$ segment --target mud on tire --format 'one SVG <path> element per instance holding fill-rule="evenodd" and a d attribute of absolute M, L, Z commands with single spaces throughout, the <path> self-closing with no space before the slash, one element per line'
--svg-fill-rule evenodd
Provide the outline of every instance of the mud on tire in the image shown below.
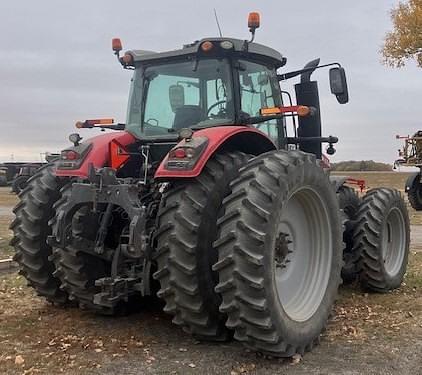
<path fill-rule="evenodd" d="M 360 254 L 359 265 L 359 278 L 361 286 L 365 289 L 377 292 L 386 292 L 400 286 L 407 268 L 410 238 L 410 225 L 406 205 L 399 191 L 388 188 L 377 188 L 369 191 L 364 197 L 356 218 L 357 222 L 353 234 L 355 246 L 354 250 Z"/>
<path fill-rule="evenodd" d="M 50 219 L 55 216 L 54 204 L 60 197 L 60 189 L 63 183 L 54 176 L 54 164 L 49 164 L 38 170 L 35 175 L 30 178 L 26 187 L 19 195 L 20 200 L 13 211 L 16 217 L 10 227 L 14 234 L 11 243 L 15 250 L 14 260 L 19 264 L 20 272 L 39 295 L 45 297 L 48 301 L 59 304 L 66 304 L 68 300 L 68 294 L 60 289 L 60 280 L 53 276 L 55 269 L 54 263 L 49 260 L 52 250 L 46 239 L 51 233 L 51 229 L 48 224 Z"/>
<path fill-rule="evenodd" d="M 219 261 L 213 268 L 219 272 L 219 283 L 215 290 L 222 294 L 223 301 L 219 311 L 228 314 L 227 327 L 235 330 L 235 338 L 254 350 L 275 356 L 287 357 L 310 350 L 319 342 L 320 333 L 324 330 L 337 295 L 342 264 L 342 232 L 339 208 L 335 192 L 323 170 L 315 164 L 315 156 L 297 151 L 275 151 L 254 158 L 242 169 L 239 177 L 231 184 L 232 192 L 224 201 L 225 215 L 218 221 L 219 237 L 215 244 L 219 254 Z M 301 261 L 304 256 L 309 265 Z"/>
<path fill-rule="evenodd" d="M 217 259 L 217 254 L 212 245 L 216 237 L 216 224 L 223 198 L 229 193 L 229 184 L 238 174 L 239 168 L 246 163 L 248 158 L 245 154 L 238 152 L 231 153 L 218 154 L 207 163 L 200 176 L 192 180 L 176 182 L 163 196 L 157 218 L 157 231 L 155 235 L 157 270 L 154 276 L 160 283 L 161 287 L 158 296 L 164 299 L 166 304 L 164 310 L 174 316 L 173 322 L 179 325 L 199 339 L 221 341 L 231 336 L 225 327 L 226 315 L 219 313 L 220 297 L 213 289 L 218 280 L 216 275 L 211 268 Z"/>

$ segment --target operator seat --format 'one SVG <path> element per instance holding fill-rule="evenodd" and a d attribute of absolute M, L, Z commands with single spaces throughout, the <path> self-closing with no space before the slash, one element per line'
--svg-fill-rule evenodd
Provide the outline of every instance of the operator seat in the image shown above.
<path fill-rule="evenodd" d="M 173 130 L 181 130 L 179 129 L 190 127 L 200 122 L 203 118 L 203 113 L 201 107 L 197 105 L 184 105 L 179 107 L 175 111 L 175 115 L 173 125 Z"/>

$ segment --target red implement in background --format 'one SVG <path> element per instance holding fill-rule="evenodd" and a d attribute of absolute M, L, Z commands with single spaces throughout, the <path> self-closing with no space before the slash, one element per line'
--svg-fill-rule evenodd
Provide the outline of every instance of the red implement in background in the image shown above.
<path fill-rule="evenodd" d="M 366 186 L 365 181 L 366 180 L 351 178 L 347 178 L 345 181 L 345 183 L 352 185 L 355 185 L 359 187 L 360 188 L 360 192 L 363 192 Z"/>

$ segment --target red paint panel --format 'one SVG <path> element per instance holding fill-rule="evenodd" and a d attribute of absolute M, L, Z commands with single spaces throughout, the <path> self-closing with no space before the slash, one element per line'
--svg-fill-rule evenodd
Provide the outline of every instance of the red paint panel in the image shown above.
<path fill-rule="evenodd" d="M 112 132 L 96 136 L 85 141 L 85 142 L 92 143 L 92 148 L 79 169 L 75 170 L 56 170 L 56 175 L 60 177 L 81 177 L 83 178 L 88 176 L 88 168 L 90 163 L 96 168 L 101 168 L 110 164 L 110 143 L 114 140 L 118 142 L 123 147 L 131 144 L 135 142 L 135 138 L 128 132 L 120 131 L 122 132 Z"/>
<path fill-rule="evenodd" d="M 116 170 L 118 169 L 122 166 L 129 160 L 130 156 L 126 153 L 128 151 L 125 151 L 123 145 L 115 139 L 113 139 L 110 144 L 110 150 L 111 168 L 115 169 Z"/>
<path fill-rule="evenodd" d="M 266 134 L 254 128 L 250 128 L 245 126 L 221 126 L 219 127 L 215 127 L 199 130 L 194 133 L 193 138 L 202 136 L 208 138 L 209 141 L 208 146 L 195 166 L 192 170 L 167 170 L 165 167 L 167 159 L 167 155 L 162 161 L 155 174 L 155 178 L 172 177 L 195 177 L 199 175 L 206 163 L 219 147 L 227 140 L 237 134 L 244 133 L 255 133 L 265 137 L 270 140 Z"/>

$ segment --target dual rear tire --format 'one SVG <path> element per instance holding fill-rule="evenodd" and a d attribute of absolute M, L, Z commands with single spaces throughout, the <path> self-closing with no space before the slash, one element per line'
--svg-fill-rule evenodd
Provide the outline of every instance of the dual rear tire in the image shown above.
<path fill-rule="evenodd" d="M 164 310 L 173 316 L 173 322 L 200 340 L 224 341 L 232 335 L 225 326 L 226 316 L 218 311 L 222 298 L 213 290 L 219 277 L 211 269 L 218 257 L 213 245 L 218 232 L 216 223 L 221 211 L 223 198 L 230 193 L 230 182 L 238 176 L 240 168 L 246 164 L 249 157 L 245 154 L 238 152 L 231 152 L 217 155 L 207 163 L 200 176 L 194 179 L 174 182 L 163 195 L 157 218 L 155 239 L 157 270 L 153 277 L 160 282 L 161 287 L 158 294 L 166 303 Z"/>
<path fill-rule="evenodd" d="M 401 285 L 406 271 L 409 252 L 410 236 L 410 230 L 409 219 L 406 205 L 399 191 L 388 188 L 371 189 L 364 197 L 356 215 L 356 220 L 353 230 L 353 252 L 359 257 L 357 266 L 360 285 L 366 290 L 384 293 L 397 288 Z"/>
<path fill-rule="evenodd" d="M 337 198 L 328 177 L 317 164 L 314 156 L 296 151 L 277 151 L 262 155 L 252 160 L 241 172 L 240 176 L 232 184 L 232 194 L 224 200 L 225 214 L 218 222 L 219 237 L 215 244 L 219 255 L 218 262 L 213 269 L 219 272 L 219 283 L 216 288 L 223 300 L 220 310 L 228 315 L 227 326 L 235 332 L 234 337 L 252 349 L 274 356 L 286 357 L 311 350 L 319 341 L 320 334 L 324 330 L 337 295 L 342 264 L 342 228 Z"/>

